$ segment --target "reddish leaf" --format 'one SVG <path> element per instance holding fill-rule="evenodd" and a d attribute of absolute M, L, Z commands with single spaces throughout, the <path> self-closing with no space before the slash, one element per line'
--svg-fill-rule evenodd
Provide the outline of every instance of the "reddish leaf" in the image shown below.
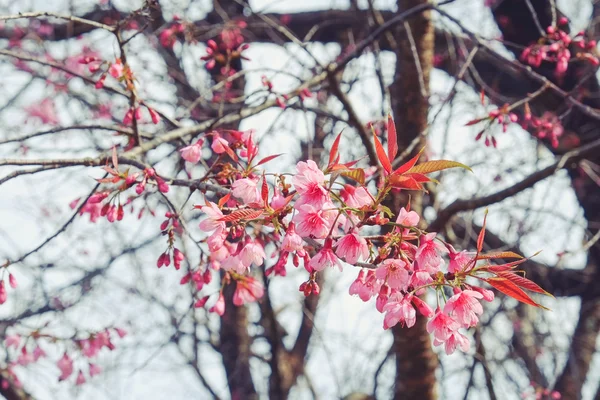
<path fill-rule="evenodd" d="M 487 209 L 486 209 L 483 222 L 482 228 L 478 236 L 477 243 L 477 252 L 480 253 L 482 249 L 485 235 L 485 231 L 487 214 Z"/>
<path fill-rule="evenodd" d="M 329 160 L 328 166 L 333 166 L 331 165 L 337 164 L 338 161 L 335 161 L 337 156 L 339 143 L 342 135 L 341 131 L 336 138 L 334 142 L 330 151 Z"/>
<path fill-rule="evenodd" d="M 543 295 L 553 296 L 538 285 L 532 281 L 520 275 L 515 274 L 514 272 L 503 271 L 499 271 L 495 274 L 498 276 L 506 279 L 510 281 L 520 287 L 536 293 L 545 294 Z"/>
<path fill-rule="evenodd" d="M 432 178 L 430 178 L 423 174 L 417 173 L 408 173 L 403 176 L 409 177 L 413 179 L 418 182 L 428 182 L 432 181 Z"/>
<path fill-rule="evenodd" d="M 350 162 L 342 164 L 345 166 L 349 168 L 353 166 L 359 162 L 360 160 L 359 158 L 358 160 L 354 160 Z"/>
<path fill-rule="evenodd" d="M 413 167 L 406 172 L 409 173 L 417 173 L 426 174 L 452 168 L 458 167 L 466 169 L 472 172 L 471 168 L 461 163 L 453 161 L 443 160 L 436 160 L 434 161 L 427 161 Z"/>
<path fill-rule="evenodd" d="M 263 180 L 261 190 L 261 196 L 265 205 L 267 204 L 269 191 L 268 189 L 268 185 L 266 179 L 266 178 L 263 174 Z"/>
<path fill-rule="evenodd" d="M 364 170 L 360 168 L 355 168 L 357 169 L 352 169 L 342 172 L 341 175 L 349 178 L 354 180 L 362 185 L 364 185 L 365 181 L 365 174 Z"/>
<path fill-rule="evenodd" d="M 241 209 L 233 212 L 219 219 L 218 221 L 227 222 L 236 222 L 242 220 L 253 220 L 259 218 L 263 214 L 263 210 L 245 209 Z"/>
<path fill-rule="evenodd" d="M 227 153 L 234 161 L 238 161 L 238 158 L 234 151 L 228 146 L 224 146 L 224 148 Z"/>
<path fill-rule="evenodd" d="M 116 170 L 118 167 L 118 158 L 116 148 L 116 146 L 113 146 L 112 153 L 112 160 L 113 166 Z"/>
<path fill-rule="evenodd" d="M 514 283 L 506 279 L 502 278 L 491 278 L 484 280 L 489 284 L 496 289 L 506 295 L 526 304 L 545 309 L 547 308 L 537 303 L 526 293 Z"/>
<path fill-rule="evenodd" d="M 376 151 L 378 157 L 381 164 L 385 171 L 389 174 L 392 170 L 392 166 L 385 152 L 381 143 L 377 137 L 378 136 L 374 133 L 373 133 Z"/>
<path fill-rule="evenodd" d="M 218 204 L 219 208 L 222 208 L 227 202 L 230 199 L 231 195 L 232 194 L 228 193 L 219 200 Z"/>
<path fill-rule="evenodd" d="M 478 118 L 480 119 L 475 119 L 470 121 L 465 124 L 465 126 L 471 126 L 479 123 L 485 119 L 486 118 Z"/>
<path fill-rule="evenodd" d="M 256 166 L 258 166 L 266 163 L 282 155 L 284 153 L 280 154 L 279 154 L 268 156 L 262 159 L 258 162 Z"/>
<path fill-rule="evenodd" d="M 423 186 L 412 176 L 395 175 L 391 175 L 389 181 L 392 186 L 398 188 L 402 189 L 415 190 L 422 190 Z"/>
<path fill-rule="evenodd" d="M 391 115 L 389 113 L 387 122 L 388 140 L 388 153 L 389 159 L 393 161 L 396 155 L 398 150 L 397 139 L 397 134 L 395 125 Z"/>
<path fill-rule="evenodd" d="M 495 273 L 503 271 L 508 271 L 513 269 L 515 267 L 505 264 L 501 265 L 490 265 L 482 269 L 483 271 L 487 271 L 493 273 Z"/>
<path fill-rule="evenodd" d="M 407 162 L 394 171 L 394 174 L 400 175 L 406 172 L 412 168 L 417 162 L 423 152 L 425 148 L 422 148 L 417 155 L 416 155 Z"/>
<path fill-rule="evenodd" d="M 478 260 L 489 259 L 498 259 L 517 258 L 521 259 L 524 257 L 520 255 L 511 251 L 502 251 L 500 252 L 493 252 L 484 254 L 480 254 L 477 258 Z"/>

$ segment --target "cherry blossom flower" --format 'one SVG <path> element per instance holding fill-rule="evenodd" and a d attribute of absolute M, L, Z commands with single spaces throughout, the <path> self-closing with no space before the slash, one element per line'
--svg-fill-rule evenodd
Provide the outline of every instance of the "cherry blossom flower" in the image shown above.
<path fill-rule="evenodd" d="M 7 335 L 5 339 L 5 342 L 6 348 L 14 347 L 16 350 L 20 345 L 21 339 L 20 335 L 16 334 L 12 334 L 14 335 Z"/>
<path fill-rule="evenodd" d="M 438 308 L 434 316 L 428 321 L 427 326 L 427 331 L 432 334 L 433 334 L 435 339 L 439 342 L 445 342 L 452 334 L 460 328 L 460 324 L 451 317 Z"/>
<path fill-rule="evenodd" d="M 254 278 L 250 277 L 243 277 L 245 278 L 236 281 L 236 289 L 233 296 L 233 302 L 236 306 L 240 306 L 247 303 L 253 302 L 260 298 L 264 295 L 264 287 L 259 281 Z"/>
<path fill-rule="evenodd" d="M 321 249 L 310 261 L 309 266 L 313 269 L 317 271 L 321 271 L 328 267 L 332 267 L 337 266 L 341 271 L 342 269 L 339 258 L 333 252 L 331 240 L 326 240 L 325 245 Z"/>
<path fill-rule="evenodd" d="M 198 140 L 197 142 L 191 145 L 185 147 L 179 150 L 183 159 L 191 163 L 196 164 L 200 161 L 202 154 L 202 150 L 203 140 Z"/>
<path fill-rule="evenodd" d="M 88 372 L 90 377 L 96 376 L 97 375 L 101 373 L 102 371 L 101 367 L 96 364 L 90 363 Z"/>
<path fill-rule="evenodd" d="M 366 240 L 355 231 L 340 239 L 336 244 L 336 255 L 341 258 L 344 258 L 347 263 L 352 264 L 356 264 L 359 259 L 366 260 L 369 256 L 369 249 Z"/>
<path fill-rule="evenodd" d="M 209 232 L 216 230 L 220 228 L 224 230 L 226 226 L 225 222 L 218 220 L 223 218 L 223 214 L 216 204 L 208 201 L 208 204 L 200 207 L 202 211 L 206 214 L 208 218 L 204 219 L 200 224 L 200 229 L 204 231 Z"/>
<path fill-rule="evenodd" d="M 85 383 L 86 381 L 85 377 L 84 376 L 82 371 L 79 371 L 79 372 L 76 379 L 75 384 L 77 385 L 81 385 Z"/>
<path fill-rule="evenodd" d="M 399 212 L 395 223 L 402 225 L 406 227 L 415 227 L 418 223 L 420 219 L 419 215 L 414 211 L 407 211 L 403 206 Z"/>
<path fill-rule="evenodd" d="M 440 254 L 447 252 L 446 248 L 435 240 L 436 233 L 429 233 L 420 237 L 420 244 L 415 254 L 415 260 L 417 263 L 419 270 L 426 270 L 431 273 L 436 273 L 440 268 L 443 262 Z"/>
<path fill-rule="evenodd" d="M 326 208 L 333 207 L 332 205 L 320 207 L 316 207 L 310 204 L 304 204 L 298 208 L 298 213 L 293 219 L 296 225 L 298 235 L 302 237 L 308 237 L 312 235 L 316 238 L 324 238 L 330 230 L 336 213 L 323 209 Z"/>
<path fill-rule="evenodd" d="M 309 204 L 318 207 L 329 201 L 329 192 L 322 186 L 325 179 L 323 172 L 318 167 L 314 161 L 309 160 L 306 162 L 298 162 L 297 167 L 297 174 L 292 178 L 292 182 L 296 190 L 300 196 L 296 202 L 297 207 L 303 204 Z"/>
<path fill-rule="evenodd" d="M 25 107 L 25 111 L 29 114 L 29 117 L 39 118 L 43 124 L 54 125 L 60 124 L 57 115 L 55 105 L 52 99 L 46 98 L 39 103 L 31 105 L 32 106 Z"/>
<path fill-rule="evenodd" d="M 435 338 L 433 344 L 436 346 L 443 344 L 445 344 L 445 351 L 448 355 L 452 354 L 456 350 L 457 346 L 460 347 L 463 352 L 467 352 L 470 347 L 470 342 L 468 338 L 457 331 L 454 331 L 450 333 L 450 336 L 444 341 L 440 341 Z"/>
<path fill-rule="evenodd" d="M 243 178 L 235 181 L 232 186 L 232 192 L 233 196 L 242 200 L 245 204 L 256 203 L 260 202 L 260 196 L 258 188 L 258 182 L 255 180 L 247 178 Z"/>
<path fill-rule="evenodd" d="M 240 252 L 239 257 L 241 262 L 245 267 L 249 267 L 253 263 L 257 266 L 261 265 L 266 257 L 263 247 L 259 244 L 255 242 L 251 242 L 246 244 Z"/>
<path fill-rule="evenodd" d="M 452 315 L 455 320 L 465 327 L 471 327 L 477 325 L 478 321 L 479 321 L 478 316 L 482 314 L 483 310 L 482 306 L 477 299 L 483 298 L 482 294 L 476 291 L 470 290 L 465 290 L 455 294 L 450 298 L 449 298 L 444 307 L 444 314 Z"/>
<path fill-rule="evenodd" d="M 375 272 L 377 278 L 387 283 L 392 289 L 405 290 L 408 286 L 410 280 L 409 269 L 408 271 L 409 266 L 405 261 L 398 259 L 386 259 L 378 267 Z"/>
<path fill-rule="evenodd" d="M 209 312 L 213 312 L 221 316 L 224 314 L 225 310 L 225 301 L 224 297 L 222 293 L 219 293 L 219 294 L 218 298 L 216 302 L 209 310 Z"/>
<path fill-rule="evenodd" d="M 303 243 L 302 239 L 296 232 L 294 222 L 290 222 L 285 236 L 284 237 L 281 249 L 289 253 L 296 252 L 304 252 Z"/>
<path fill-rule="evenodd" d="M 384 318 L 383 329 L 388 329 L 399 323 L 403 326 L 410 328 L 416 323 L 416 311 L 411 302 L 411 296 L 404 296 L 396 291 L 390 298 L 387 304 L 383 307 L 383 311 L 386 313 Z"/>
<path fill-rule="evenodd" d="M 226 149 L 229 147 L 229 142 L 221 137 L 220 135 L 216 134 L 215 134 L 211 145 L 211 149 L 217 154 L 221 154 L 227 151 Z"/>
<path fill-rule="evenodd" d="M 350 295 L 358 295 L 362 301 L 367 301 L 373 297 L 377 293 L 378 293 L 383 283 L 375 277 L 375 271 L 371 270 L 368 271 L 365 277 L 365 272 L 361 269 L 357 278 L 351 285 L 349 291 Z"/>
<path fill-rule="evenodd" d="M 449 252 L 448 253 L 449 261 L 448 268 L 448 272 L 452 273 L 456 273 L 461 272 L 472 262 L 475 256 L 475 253 L 465 251 L 457 252 L 454 247 L 448 244 L 447 247 Z"/>
<path fill-rule="evenodd" d="M 351 185 L 345 184 L 343 189 L 340 191 L 340 195 L 344 202 L 350 207 L 359 209 L 364 206 L 372 204 L 373 200 L 366 188 L 362 187 L 357 188 Z"/>
<path fill-rule="evenodd" d="M 59 377 L 59 381 L 62 381 L 68 378 L 73 372 L 73 362 L 69 355 L 65 352 L 62 358 L 57 362 L 57 366 L 62 374 Z"/>

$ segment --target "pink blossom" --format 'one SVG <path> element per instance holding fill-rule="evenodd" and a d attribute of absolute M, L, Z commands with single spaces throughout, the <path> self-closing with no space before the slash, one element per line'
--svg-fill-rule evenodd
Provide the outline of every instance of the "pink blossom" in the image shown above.
<path fill-rule="evenodd" d="M 340 191 L 340 195 L 344 202 L 350 207 L 359 209 L 364 206 L 372 204 L 373 200 L 366 189 L 367 188 L 361 187 L 355 188 L 354 186 L 346 184 L 342 190 Z"/>
<path fill-rule="evenodd" d="M 456 273 L 464 271 L 467 266 L 473 261 L 475 254 L 471 252 L 462 251 L 458 253 L 451 245 L 447 245 L 449 252 L 449 259 L 448 272 L 452 273 Z"/>
<path fill-rule="evenodd" d="M 41 358 L 46 356 L 46 355 L 45 351 L 41 348 L 42 347 L 36 346 L 33 352 L 34 361 L 38 361 Z"/>
<path fill-rule="evenodd" d="M 483 300 L 490 302 L 493 301 L 495 296 L 493 291 L 479 287 L 475 286 L 472 286 L 471 289 L 483 295 Z"/>
<path fill-rule="evenodd" d="M 236 306 L 240 306 L 247 303 L 253 302 L 260 298 L 264 295 L 264 288 L 262 284 L 257 280 L 251 277 L 246 277 L 242 280 L 238 280 L 236 283 L 236 289 L 233 296 L 233 302 Z"/>
<path fill-rule="evenodd" d="M 58 118 L 53 100 L 49 98 L 47 98 L 38 103 L 24 108 L 29 115 L 29 117 L 39 118 L 43 124 L 53 125 L 57 125 L 59 123 Z"/>
<path fill-rule="evenodd" d="M 349 291 L 350 295 L 358 295 L 362 300 L 366 302 L 376 294 L 380 289 L 382 284 L 380 280 L 377 279 L 375 275 L 375 271 L 371 270 L 368 271 L 365 277 L 365 270 L 361 269 L 357 278 L 351 285 Z"/>
<path fill-rule="evenodd" d="M 82 371 L 79 371 L 79 372 L 77 376 L 75 384 L 77 385 L 81 385 L 85 383 L 86 381 L 86 380 L 84 376 Z"/>
<path fill-rule="evenodd" d="M 108 71 L 111 76 L 116 79 L 120 78 L 123 74 L 124 67 L 122 64 L 120 59 L 117 59 L 116 62 L 111 64 Z"/>
<path fill-rule="evenodd" d="M 271 204 L 270 204 L 273 209 L 276 210 L 283 208 L 288 203 L 286 199 L 286 197 L 282 196 L 277 187 L 275 187 L 274 192 L 274 194 L 271 200 Z"/>
<path fill-rule="evenodd" d="M 9 273 L 9 284 L 13 289 L 17 288 L 18 284 L 16 279 L 12 273 Z"/>
<path fill-rule="evenodd" d="M 319 207 L 329 201 L 329 192 L 322 186 L 325 179 L 323 172 L 319 169 L 314 161 L 309 160 L 306 162 L 299 162 L 296 167 L 298 172 L 292 179 L 292 182 L 296 190 L 300 196 L 296 203 L 297 207 L 303 204 L 310 204 Z"/>
<path fill-rule="evenodd" d="M 200 140 L 193 144 L 185 147 L 179 150 L 183 159 L 191 163 L 195 164 L 199 162 L 201 158 L 203 141 Z"/>
<path fill-rule="evenodd" d="M 399 259 L 386 259 L 380 264 L 375 273 L 377 278 L 387 283 L 392 289 L 405 290 L 408 286 L 410 279 L 408 268 L 408 264 L 404 261 Z"/>
<path fill-rule="evenodd" d="M 412 296 L 412 302 L 416 307 L 417 309 L 424 317 L 429 318 L 433 317 L 434 313 L 433 309 L 424 301 L 422 299 L 417 296 Z"/>
<path fill-rule="evenodd" d="M 457 346 L 460 347 L 463 352 L 467 352 L 470 347 L 470 342 L 468 338 L 457 331 L 454 331 L 450 333 L 450 336 L 444 341 L 440 341 L 435 338 L 433 344 L 436 346 L 441 345 L 443 342 L 445 345 L 445 353 L 449 355 L 455 352 Z"/>
<path fill-rule="evenodd" d="M 224 297 L 222 293 L 219 293 L 219 295 L 217 301 L 209 310 L 209 312 L 213 312 L 221 316 L 224 314 L 225 310 L 225 301 Z"/>
<path fill-rule="evenodd" d="M 57 366 L 62 374 L 59 377 L 59 381 L 62 381 L 68 378 L 73 372 L 73 362 L 66 352 L 65 352 L 62 358 L 57 362 Z"/>
<path fill-rule="evenodd" d="M 331 240 L 326 240 L 326 242 L 322 249 L 310 260 L 309 266 L 313 269 L 317 271 L 321 271 L 328 267 L 332 267 L 336 266 L 341 270 L 342 269 L 339 258 L 334 254 L 331 244 Z"/>
<path fill-rule="evenodd" d="M 383 307 L 383 311 L 386 313 L 383 325 L 384 329 L 388 329 L 399 323 L 403 326 L 410 328 L 416 323 L 416 312 L 411 302 L 411 295 L 404 296 L 396 291 L 390 298 L 387 304 Z"/>
<path fill-rule="evenodd" d="M 201 206 L 202 211 L 206 214 L 208 218 L 204 219 L 200 224 L 200 229 L 206 232 L 217 230 L 219 228 L 225 229 L 226 225 L 224 221 L 219 221 L 219 219 L 223 218 L 223 214 L 216 204 L 212 202 L 208 202 L 208 204 L 204 206 Z"/>
<path fill-rule="evenodd" d="M 244 178 L 235 181 L 232 186 L 232 192 L 233 196 L 237 198 L 242 200 L 245 204 L 256 203 L 260 201 L 260 196 L 258 188 L 258 182 L 254 180 L 248 178 Z"/>
<path fill-rule="evenodd" d="M 21 339 L 20 335 L 16 334 L 12 335 L 7 335 L 5 339 L 5 342 L 6 348 L 14 347 L 15 349 L 19 347 L 20 345 Z"/>
<path fill-rule="evenodd" d="M 221 262 L 221 268 L 226 271 L 233 271 L 240 274 L 244 274 L 247 270 L 248 266 L 244 265 L 242 261 L 238 255 L 230 255 Z"/>
<path fill-rule="evenodd" d="M 440 267 L 443 262 L 441 254 L 447 251 L 445 247 L 436 241 L 435 242 L 436 233 L 432 232 L 420 237 L 420 243 L 415 255 L 415 259 L 419 270 L 426 270 L 431 273 L 435 273 L 439 271 Z"/>
<path fill-rule="evenodd" d="M 33 354 L 29 353 L 24 346 L 21 350 L 21 354 L 19 356 L 17 360 L 17 363 L 22 366 L 25 366 L 34 362 L 35 360 Z"/>
<path fill-rule="evenodd" d="M 7 299 L 7 292 L 5 286 L 4 281 L 0 281 L 0 305 L 5 303 Z"/>
<path fill-rule="evenodd" d="M 339 258 L 344 258 L 347 263 L 352 264 L 356 264 L 361 257 L 364 260 L 369 257 L 369 249 L 366 240 L 355 231 L 341 238 L 336 244 L 336 253 Z"/>
<path fill-rule="evenodd" d="M 221 137 L 217 134 L 214 135 L 213 141 L 211 145 L 211 149 L 217 154 L 221 154 L 227 151 L 226 149 L 229 147 L 229 142 Z"/>
<path fill-rule="evenodd" d="M 88 372 L 90 377 L 92 377 L 101 373 L 102 371 L 101 367 L 96 364 L 90 363 L 89 366 L 89 370 Z"/>
<path fill-rule="evenodd" d="M 324 212 L 324 208 L 334 207 L 332 205 L 320 207 L 316 207 L 310 204 L 305 204 L 299 207 L 298 212 L 294 217 L 293 220 L 296 224 L 298 234 L 302 237 L 308 237 L 312 235 L 316 238 L 325 238 L 330 230 L 335 217 L 335 213 L 328 210 Z"/>
<path fill-rule="evenodd" d="M 433 334 L 435 339 L 439 342 L 444 342 L 450 337 L 452 333 L 456 331 L 460 328 L 460 324 L 448 315 L 443 312 L 438 308 L 433 318 L 428 321 L 427 326 L 427 331 Z"/>
<path fill-rule="evenodd" d="M 241 262 L 245 267 L 249 267 L 253 263 L 257 266 L 261 265 L 266 257 L 263 247 L 259 244 L 255 242 L 252 242 L 245 245 L 243 249 L 240 251 L 239 256 Z"/>
<path fill-rule="evenodd" d="M 281 249 L 289 253 L 296 252 L 304 252 L 303 243 L 302 239 L 296 232 L 294 223 L 290 222 L 285 236 L 282 244 Z"/>
<path fill-rule="evenodd" d="M 483 295 L 477 291 L 469 290 L 464 290 L 452 296 L 446 303 L 444 307 L 444 314 L 452 315 L 457 322 L 466 327 L 470 327 L 475 326 L 478 322 L 478 316 L 483 313 L 483 308 L 477 299 L 481 299 Z"/>
<path fill-rule="evenodd" d="M 415 227 L 418 223 L 420 219 L 419 215 L 414 211 L 407 211 L 403 206 L 399 212 L 395 223 L 402 225 L 406 227 Z"/>

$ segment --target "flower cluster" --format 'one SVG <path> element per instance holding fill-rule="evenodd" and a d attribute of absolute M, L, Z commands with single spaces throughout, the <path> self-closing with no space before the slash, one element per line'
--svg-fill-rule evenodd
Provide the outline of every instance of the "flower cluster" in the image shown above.
<path fill-rule="evenodd" d="M 80 385 L 102 372 L 102 368 L 93 361 L 104 347 L 112 351 L 115 347 L 113 341 L 115 337 L 122 338 L 126 336 L 126 331 L 120 328 L 112 328 L 89 334 L 83 339 L 74 338 L 63 339 L 39 330 L 33 331 L 26 335 L 15 333 L 7 335 L 4 339 L 4 345 L 9 351 L 10 361 L 6 369 L 6 375 L 8 379 L 2 381 L 6 385 L 11 384 L 16 387 L 21 387 L 21 383 L 14 370 L 14 366 L 27 366 L 47 357 L 45 349 L 63 342 L 65 348 L 63 355 L 55 362 L 59 372 L 58 381 L 68 380 L 71 376 L 75 376 L 74 383 Z"/>
<path fill-rule="evenodd" d="M 585 32 L 579 32 L 575 36 L 571 36 L 560 27 L 568 25 L 568 20 L 563 17 L 558 21 L 558 27 L 550 26 L 546 29 L 547 35 L 539 42 L 525 48 L 521 54 L 520 59 L 524 62 L 534 67 L 540 67 L 543 61 L 555 63 L 555 75 L 557 79 L 563 78 L 567 70 L 569 62 L 574 59 L 584 60 L 589 62 L 594 66 L 598 66 L 600 62 L 592 52 L 596 47 L 596 40 L 591 40 L 587 41 L 583 36 Z"/>
<path fill-rule="evenodd" d="M 376 309 L 384 315 L 384 329 L 400 324 L 410 327 L 416 323 L 417 313 L 428 320 L 427 329 L 433 336 L 435 345 L 444 345 L 447 353 L 451 353 L 458 347 L 465 351 L 469 348 L 469 341 L 461 330 L 476 326 L 483 311 L 480 300 L 493 301 L 494 292 L 472 284 L 474 278 L 487 282 L 493 287 L 531 305 L 539 306 L 521 288 L 540 293 L 546 293 L 532 282 L 514 273 L 512 269 L 524 260 L 514 253 L 482 254 L 482 235 L 476 252 L 457 251 L 434 233 L 423 231 L 419 226 L 421 217 L 408 206 L 401 208 L 395 218 L 384 202 L 392 189 L 409 190 L 422 190 L 428 173 L 454 167 L 466 167 L 459 163 L 442 160 L 418 163 L 420 153 L 394 171 L 390 161 L 397 153 L 395 128 L 390 117 L 387 125 L 388 137 L 388 154 L 374 134 L 375 145 L 383 170 L 375 191 L 367 185 L 365 170 L 354 167 L 357 162 L 341 163 L 338 151 L 341 135 L 334 142 L 327 166 L 322 169 L 312 160 L 299 162 L 289 184 L 284 175 L 274 174 L 271 182 L 265 173 L 259 174 L 256 169 L 265 159 L 254 165 L 255 146 L 251 132 L 229 132 L 231 142 L 221 143 L 223 151 L 216 153 L 229 156 L 235 164 L 222 164 L 212 170 L 212 177 L 217 185 L 229 186 L 231 190 L 216 203 L 211 201 L 196 206 L 204 215 L 199 228 L 208 234 L 205 240 L 208 255 L 205 268 L 188 273 L 181 283 L 193 281 L 199 291 L 205 287 L 207 270 L 223 270 L 220 289 L 210 310 L 220 315 L 226 310 L 222 288 L 235 282 L 234 304 L 238 305 L 257 300 L 264 292 L 263 286 L 252 275 L 253 269 L 263 267 L 266 276 L 285 276 L 289 257 L 296 268 L 302 264 L 309 277 L 298 289 L 306 296 L 319 294 L 318 274 L 327 269 L 340 269 L 349 264 L 362 269 L 348 291 L 366 301 L 375 298 Z M 196 146 L 202 146 L 202 140 L 180 150 L 189 162 L 198 161 Z M 498 266 L 490 265 L 488 261 L 496 258 L 519 258 L 514 262 Z M 437 305 L 433 308 L 423 299 L 430 290 L 436 293 Z M 268 267 L 265 247 L 271 245 L 276 262 Z M 196 303 L 196 307 L 204 307 L 211 295 L 202 295 Z M 378 226 L 382 234 L 370 236 L 364 232 Z M 213 145 L 221 136 L 213 131 Z"/>

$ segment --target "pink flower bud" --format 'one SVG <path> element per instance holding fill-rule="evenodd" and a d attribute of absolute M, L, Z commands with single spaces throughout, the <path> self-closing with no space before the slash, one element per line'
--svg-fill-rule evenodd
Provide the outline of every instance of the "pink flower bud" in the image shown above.
<path fill-rule="evenodd" d="M 200 308 L 204 307 L 207 302 L 209 298 L 209 296 L 205 296 L 200 299 L 197 300 L 194 305 L 195 308 Z"/>
<path fill-rule="evenodd" d="M 13 289 L 17 288 L 18 284 L 16 279 L 12 273 L 9 273 L 9 284 Z"/>
<path fill-rule="evenodd" d="M 0 304 L 4 304 L 6 302 L 7 298 L 7 293 L 5 287 L 4 281 L 0 281 Z"/>

